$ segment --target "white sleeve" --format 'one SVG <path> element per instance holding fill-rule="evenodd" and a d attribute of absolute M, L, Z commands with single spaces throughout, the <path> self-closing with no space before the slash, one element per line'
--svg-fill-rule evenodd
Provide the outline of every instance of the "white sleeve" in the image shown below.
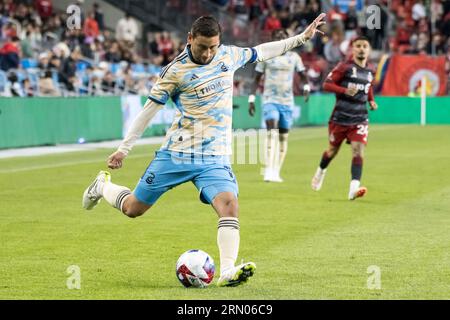
<path fill-rule="evenodd" d="M 162 109 L 164 105 L 155 102 L 150 99 L 148 99 L 144 106 L 137 116 L 134 120 L 126 135 L 119 147 L 117 150 L 127 155 L 132 148 L 136 141 L 143 133 L 152 119 L 158 111 Z"/>
<path fill-rule="evenodd" d="M 256 65 L 255 70 L 256 72 L 263 73 L 265 72 L 265 62 L 258 62 Z"/>
<path fill-rule="evenodd" d="M 291 37 L 283 40 L 264 43 L 256 46 L 255 49 L 257 53 L 257 57 L 256 61 L 259 62 L 267 60 L 283 54 L 303 44 L 307 41 L 305 37 L 302 32 L 302 34 Z"/>

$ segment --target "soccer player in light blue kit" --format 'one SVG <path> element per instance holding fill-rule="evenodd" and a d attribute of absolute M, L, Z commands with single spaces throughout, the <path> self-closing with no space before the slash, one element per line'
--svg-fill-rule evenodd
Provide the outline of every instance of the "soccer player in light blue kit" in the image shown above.
<path fill-rule="evenodd" d="M 235 266 L 238 255 L 240 238 L 238 216 L 238 186 L 230 164 L 232 133 L 232 105 L 233 75 L 235 71 L 248 63 L 260 62 L 275 57 L 303 44 L 314 36 L 316 32 L 323 33 L 316 28 L 324 24 L 324 16 L 323 12 L 303 33 L 284 40 L 266 43 L 250 48 L 220 45 L 220 26 L 213 17 L 205 16 L 198 18 L 193 24 L 188 36 L 188 44 L 182 53 L 163 69 L 143 108 L 134 121 L 118 149 L 107 160 L 108 167 L 112 169 L 121 168 L 123 161 L 155 115 L 170 98 L 175 103 L 177 110 L 172 126 L 168 131 L 165 140 L 141 178 L 133 192 L 126 187 L 117 185 L 111 182 L 111 174 L 102 170 L 84 192 L 82 203 L 84 209 L 92 210 L 102 198 L 129 217 L 134 218 L 140 216 L 150 209 L 160 196 L 171 188 L 188 181 L 192 181 L 199 191 L 201 201 L 211 205 L 219 216 L 217 240 L 220 256 L 220 276 L 217 286 L 235 286 L 246 282 L 254 273 L 256 266 L 252 261 Z"/>
<path fill-rule="evenodd" d="M 289 51 L 282 55 L 257 64 L 255 69 L 256 75 L 251 95 L 249 97 L 249 113 L 252 117 L 255 112 L 255 94 L 260 80 L 264 75 L 263 104 L 263 113 L 267 130 L 267 137 L 264 181 L 269 182 L 283 182 L 280 173 L 287 152 L 288 144 L 288 133 L 293 121 L 293 116 L 292 114 L 294 102 L 293 89 L 293 78 L 296 71 L 298 73 L 302 82 L 306 83 L 303 88 L 305 98 L 305 102 L 308 101 L 310 89 L 302 60 L 298 54 L 292 51 Z M 272 33 L 272 40 L 276 41 L 285 39 L 289 36 L 284 29 L 276 30 Z"/>

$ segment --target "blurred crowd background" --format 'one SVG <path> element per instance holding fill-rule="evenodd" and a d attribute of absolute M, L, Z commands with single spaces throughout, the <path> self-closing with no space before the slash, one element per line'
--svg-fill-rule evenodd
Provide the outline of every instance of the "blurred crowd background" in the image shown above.
<path fill-rule="evenodd" d="M 320 92 L 323 78 L 336 64 L 350 56 L 350 40 L 358 34 L 366 35 L 374 48 L 371 60 L 375 68 L 382 58 L 393 53 L 446 56 L 446 72 L 450 75 L 450 1 L 442 0 L 226 0 L 200 0 L 136 1 L 133 11 L 133 1 L 88 1 L 79 0 L 69 3 L 81 8 L 78 27 L 73 28 L 73 15 L 57 4 L 58 0 L 0 0 L 0 96 L 48 96 L 113 95 L 132 94 L 147 95 L 155 82 L 161 69 L 183 50 L 186 44 L 186 33 L 194 18 L 204 14 L 213 14 L 218 18 L 224 30 L 223 42 L 245 46 L 249 46 L 268 41 L 273 30 L 284 28 L 292 35 L 300 33 L 322 11 L 327 13 L 327 24 L 324 29 L 326 36 L 317 38 L 297 50 L 304 62 L 313 92 Z M 235 78 L 235 95 L 248 94 L 252 80 L 252 68 L 238 72 Z M 373 8 L 378 9 L 380 28 L 372 29 L 366 25 Z M 108 15 L 107 5 L 122 6 L 122 16 L 116 20 Z M 146 14 L 153 19 L 151 24 L 146 23 Z M 296 85 L 296 94 L 301 93 Z"/>

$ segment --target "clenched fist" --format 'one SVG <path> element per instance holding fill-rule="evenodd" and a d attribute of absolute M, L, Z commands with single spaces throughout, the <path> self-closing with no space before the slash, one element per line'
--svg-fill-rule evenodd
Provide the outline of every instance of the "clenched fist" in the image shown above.
<path fill-rule="evenodd" d="M 126 156 L 123 152 L 117 151 L 115 152 L 109 156 L 107 162 L 108 168 L 113 169 L 118 169 L 122 167 L 122 163 Z"/>

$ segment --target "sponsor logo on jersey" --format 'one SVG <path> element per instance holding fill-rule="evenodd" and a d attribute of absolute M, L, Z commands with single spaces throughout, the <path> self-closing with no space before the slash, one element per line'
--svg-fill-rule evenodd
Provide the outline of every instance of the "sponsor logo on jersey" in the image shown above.
<path fill-rule="evenodd" d="M 220 78 L 216 78 L 201 84 L 194 89 L 199 99 L 202 98 L 207 97 L 214 94 L 231 88 L 231 83 L 228 79 Z"/>
<path fill-rule="evenodd" d="M 348 88 L 355 88 L 359 91 L 365 91 L 363 92 L 368 93 L 369 89 L 371 84 L 370 83 L 364 84 L 349 82 L 348 84 Z"/>

